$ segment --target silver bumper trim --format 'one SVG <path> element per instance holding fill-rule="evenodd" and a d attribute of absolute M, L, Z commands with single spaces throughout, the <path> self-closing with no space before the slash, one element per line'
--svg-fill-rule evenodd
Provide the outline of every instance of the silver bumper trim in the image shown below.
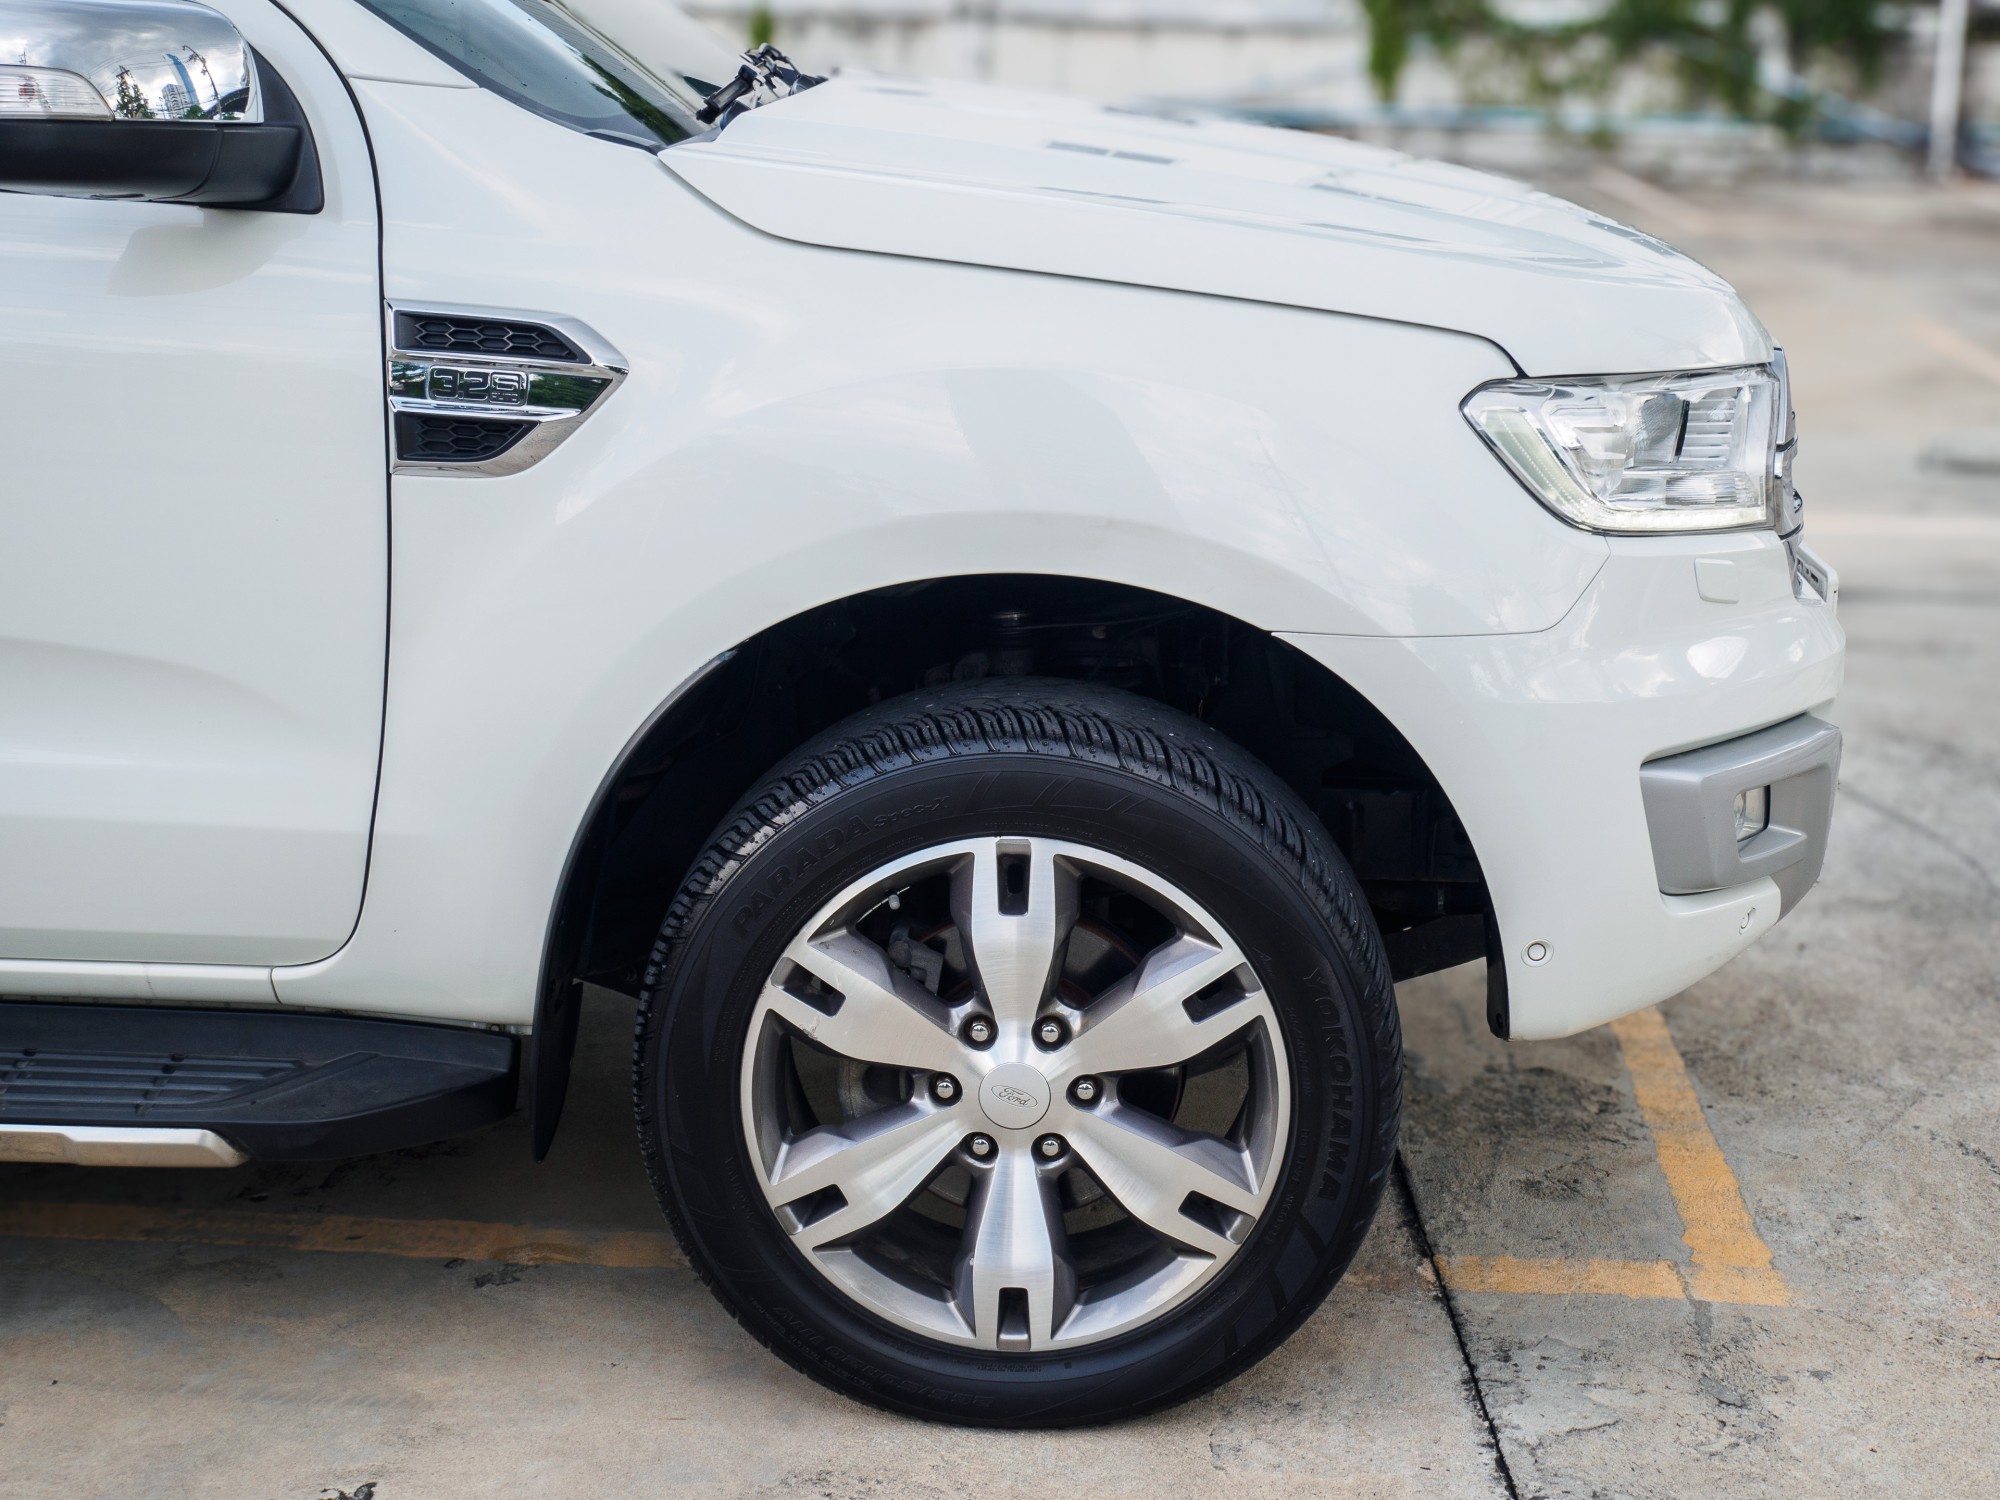
<path fill-rule="evenodd" d="M 1724 889 L 1770 876 L 1780 888 L 1783 911 L 1790 911 L 1819 878 L 1830 824 L 1841 749 L 1840 729 L 1808 714 L 1778 725 L 1708 747 L 1648 762 L 1640 767 L 1640 781 L 1660 887 L 1665 894 L 1685 895 Z M 1769 786 L 1769 825 L 1739 844 L 1734 832 L 1734 803 L 1739 792 Z"/>
<path fill-rule="evenodd" d="M 242 1164 L 248 1158 L 225 1139 L 207 1129 L 0 1124 L 0 1160 L 97 1166 L 224 1167 Z"/>

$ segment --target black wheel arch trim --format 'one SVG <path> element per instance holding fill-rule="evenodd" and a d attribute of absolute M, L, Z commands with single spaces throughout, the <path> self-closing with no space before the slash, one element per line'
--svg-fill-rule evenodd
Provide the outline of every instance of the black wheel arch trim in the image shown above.
<path fill-rule="evenodd" d="M 745 765 L 767 766 L 864 705 L 858 701 L 793 737 L 771 714 L 796 722 L 792 690 L 808 679 L 795 675 L 810 656 L 816 673 L 849 643 L 913 634 L 910 622 L 938 624 L 945 656 L 974 641 L 961 627 L 995 602 L 994 586 L 1069 588 L 1077 593 L 1028 601 L 1080 631 L 1093 619 L 1135 619 L 1148 626 L 1184 611 L 1211 626 L 1239 630 L 1265 644 L 1273 674 L 1288 660 L 1375 722 L 1377 761 L 1400 778 L 1416 774 L 1435 791 L 1444 816 L 1454 819 L 1447 794 L 1399 728 L 1351 684 L 1258 626 L 1194 602 L 1083 576 L 956 574 L 843 596 L 769 625 L 711 659 L 681 682 L 628 737 L 583 810 L 551 897 L 524 1063 L 534 1158 L 544 1160 L 559 1124 L 580 1022 L 583 985 L 593 982 L 636 997 L 646 948 L 632 945 L 642 897 L 659 903 L 643 922 L 648 947 L 661 911 L 713 827 L 752 783 L 730 781 Z M 1465 882 L 1452 906 L 1419 918 L 1395 907 L 1381 926 L 1393 976 L 1398 981 L 1462 963 L 1486 960 L 1488 1025 L 1504 1039 L 1511 1027 L 1495 914 L 1467 838 L 1470 875 L 1423 874 L 1422 879 Z M 1313 800 L 1320 783 L 1284 761 L 1289 742 L 1269 744 L 1184 705 L 1306 797 L 1340 844 L 1327 807 Z M 1252 682 L 1239 664 L 1221 668 L 1224 680 Z M 1059 667 L 1046 675 L 1084 683 L 1091 677 Z M 1291 714 L 1289 685 L 1269 705 Z M 709 799 L 689 789 L 712 783 L 725 794 Z M 1371 877 L 1370 863 L 1349 852 L 1358 875 Z M 1373 867 L 1389 886 L 1407 877 Z M 701 763 L 720 749 L 728 752 L 723 762 Z M 1175 700 L 1159 692 L 1144 695 L 1174 706 Z M 882 615 L 854 615 L 863 603 Z"/>
<path fill-rule="evenodd" d="M 544 938 L 532 1030 L 526 1042 L 524 1063 L 533 1160 L 545 1160 L 562 1114 L 580 1020 L 583 979 L 576 972 L 587 942 L 589 922 L 599 887 L 603 858 L 611 842 L 615 792 L 655 729 L 695 690 L 738 654 L 734 647 L 708 660 L 669 694 L 631 735 L 602 778 L 577 829 L 561 871 Z"/>

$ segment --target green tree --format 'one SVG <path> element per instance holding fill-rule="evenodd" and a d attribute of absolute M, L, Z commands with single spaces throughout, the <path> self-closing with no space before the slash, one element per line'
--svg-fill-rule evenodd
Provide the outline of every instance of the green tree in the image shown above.
<path fill-rule="evenodd" d="M 117 99 L 113 114 L 119 119 L 136 120 L 150 119 L 154 117 L 153 111 L 146 102 L 143 92 L 133 80 L 129 71 L 121 67 L 116 73 Z"/>
<path fill-rule="evenodd" d="M 1370 26 L 1369 72 L 1381 97 L 1393 100 L 1413 43 L 1421 37 L 1449 60 L 1469 50 L 1512 71 L 1529 102 L 1546 105 L 1566 96 L 1604 97 L 1627 69 L 1643 63 L 1665 62 L 1691 103 L 1717 103 L 1742 118 L 1770 120 L 1797 131 L 1811 118 L 1812 100 L 1766 89 L 1759 80 L 1758 19 L 1768 10 L 1782 23 L 1794 74 L 1825 60 L 1845 65 L 1864 90 L 1878 82 L 1892 37 L 1875 0 L 1606 0 L 1595 16 L 1545 25 L 1516 21 L 1489 0 L 1362 0 Z"/>

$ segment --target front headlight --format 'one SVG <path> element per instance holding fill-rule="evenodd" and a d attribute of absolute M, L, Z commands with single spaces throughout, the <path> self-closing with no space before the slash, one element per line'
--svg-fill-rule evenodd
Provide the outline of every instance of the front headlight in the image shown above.
<path fill-rule="evenodd" d="M 1529 491 L 1561 519 L 1591 531 L 1626 533 L 1717 531 L 1771 524 L 1780 382 L 1769 366 L 1680 374 L 1497 381 L 1474 389 L 1461 406 L 1468 420 Z"/>

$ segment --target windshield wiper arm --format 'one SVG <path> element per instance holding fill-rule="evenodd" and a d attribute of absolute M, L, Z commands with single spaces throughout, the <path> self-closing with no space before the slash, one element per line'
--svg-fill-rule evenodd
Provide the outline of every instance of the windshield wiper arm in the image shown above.
<path fill-rule="evenodd" d="M 803 72 L 772 44 L 765 43 L 745 54 L 734 78 L 707 96 L 696 114 L 696 120 L 705 125 L 725 126 L 743 113 L 824 82 L 826 78 Z"/>

